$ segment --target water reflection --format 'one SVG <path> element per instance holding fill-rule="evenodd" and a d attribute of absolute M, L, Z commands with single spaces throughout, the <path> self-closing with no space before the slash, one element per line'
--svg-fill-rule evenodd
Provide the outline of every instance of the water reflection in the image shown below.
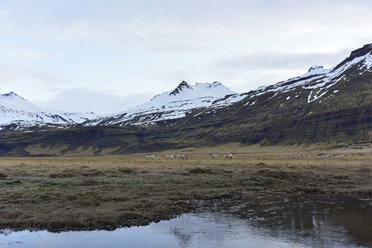
<path fill-rule="evenodd" d="M 295 196 L 289 197 L 277 196 L 273 196 L 267 199 L 267 197 L 259 198 L 240 204 L 238 208 L 231 202 L 228 204 L 223 204 L 224 208 L 217 210 L 230 213 L 243 219 L 250 220 L 250 224 L 256 228 L 263 228 L 269 230 L 272 235 L 279 234 L 284 231 L 291 234 L 287 236 L 293 239 L 300 238 L 312 239 L 311 243 L 319 242 L 319 245 L 325 245 L 331 239 L 363 246 L 372 246 L 372 201 L 368 199 L 359 199 L 347 197 L 333 196 Z M 217 203 L 215 210 L 219 208 Z"/>
<path fill-rule="evenodd" d="M 325 197 L 308 197 L 297 196 L 288 198 L 277 197 L 263 198 L 258 198 L 243 203 L 239 201 L 219 202 L 212 207 L 208 205 L 208 211 L 192 214 L 185 214 L 175 219 L 152 224 L 148 226 L 120 229 L 113 231 L 102 231 L 51 233 L 45 231 L 37 232 L 24 231 L 20 232 L 3 231 L 0 235 L 0 247 L 85 247 L 178 247 L 182 248 L 205 247 L 258 247 L 262 248 L 269 247 L 372 247 L 372 201 L 368 200 Z"/>

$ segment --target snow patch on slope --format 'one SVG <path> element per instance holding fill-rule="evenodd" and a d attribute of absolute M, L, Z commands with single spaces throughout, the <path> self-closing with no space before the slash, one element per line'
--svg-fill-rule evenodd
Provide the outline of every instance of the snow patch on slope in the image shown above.
<path fill-rule="evenodd" d="M 309 68 L 308 72 L 302 75 L 301 77 L 307 77 L 309 76 L 323 74 L 327 72 L 327 70 L 322 66 L 313 66 Z"/>

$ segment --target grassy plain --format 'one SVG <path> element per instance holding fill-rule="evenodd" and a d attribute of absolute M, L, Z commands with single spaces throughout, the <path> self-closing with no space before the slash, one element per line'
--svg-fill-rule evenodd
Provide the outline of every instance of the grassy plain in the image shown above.
<path fill-rule="evenodd" d="M 270 148 L 262 149 L 258 147 L 243 148 L 228 146 L 218 148 L 188 149 L 181 151 L 169 151 L 160 153 L 161 160 L 147 160 L 144 153 L 124 156 L 38 157 L 0 158 L 0 228 L 29 229 L 45 229 L 57 231 L 68 230 L 112 229 L 124 226 L 143 225 L 153 221 L 171 218 L 176 215 L 196 209 L 201 201 L 219 199 L 239 199 L 244 202 L 259 195 L 286 194 L 339 194 L 357 196 L 372 196 L 372 153 L 359 150 L 337 150 L 337 154 L 344 154 L 343 158 L 316 158 L 317 154 L 335 154 L 334 151 L 317 150 L 310 147 Z M 210 152 L 228 152 L 232 150 L 236 153 L 233 160 L 224 160 L 222 156 L 214 161 L 209 155 Z M 165 154 L 188 154 L 189 160 L 165 160 Z"/>

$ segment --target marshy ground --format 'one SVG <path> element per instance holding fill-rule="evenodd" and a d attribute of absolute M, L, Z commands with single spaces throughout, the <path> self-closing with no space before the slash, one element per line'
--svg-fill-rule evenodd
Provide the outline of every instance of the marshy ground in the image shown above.
<path fill-rule="evenodd" d="M 272 151 L 267 153 L 255 152 L 235 155 L 233 160 L 211 159 L 207 150 L 198 153 L 189 150 L 189 160 L 166 160 L 164 155 L 176 152 L 161 153 L 161 160 L 147 160 L 144 154 L 121 156 L 58 157 L 30 158 L 0 158 L 0 228 L 29 229 L 45 229 L 57 231 L 68 230 L 112 229 L 123 226 L 143 225 L 151 222 L 170 218 L 182 213 L 194 210 L 203 202 L 217 200 L 249 201 L 257 196 L 266 197 L 281 194 L 301 194 L 367 196 L 372 196 L 372 153 L 356 153 L 340 158 L 328 158 L 316 159 L 318 151 L 304 152 L 297 158 L 299 152 Z"/>

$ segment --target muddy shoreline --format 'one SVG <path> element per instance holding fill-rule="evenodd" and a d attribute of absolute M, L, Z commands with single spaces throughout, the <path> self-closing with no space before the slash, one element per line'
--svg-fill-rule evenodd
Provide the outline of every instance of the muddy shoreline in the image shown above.
<path fill-rule="evenodd" d="M 55 232 L 75 230 L 111 230 L 121 227 L 138 226 L 173 218 L 183 213 L 192 212 L 202 207 L 213 206 L 216 201 L 222 206 L 226 203 L 234 202 L 238 205 L 250 202 L 259 197 L 303 195 L 337 195 L 357 198 L 372 197 L 372 166 L 355 158 L 335 161 L 317 160 L 294 160 L 262 159 L 258 158 L 230 161 L 215 161 L 199 159 L 184 161 L 147 161 L 141 158 L 106 157 L 106 158 L 24 158 L 0 159 L 0 229 L 25 230 L 47 230 Z"/>

